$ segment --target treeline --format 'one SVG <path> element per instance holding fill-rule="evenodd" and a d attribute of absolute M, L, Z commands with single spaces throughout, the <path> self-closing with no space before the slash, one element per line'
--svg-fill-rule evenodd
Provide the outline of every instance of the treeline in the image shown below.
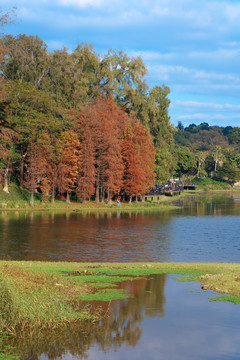
<path fill-rule="evenodd" d="M 149 89 L 145 82 L 146 68 L 140 58 L 130 58 L 125 54 L 111 50 L 104 56 L 97 55 L 93 48 L 87 45 L 80 45 L 70 54 L 66 48 L 50 53 L 42 40 L 33 36 L 20 35 L 16 37 L 8 36 L 1 36 L 1 95 L 0 118 L 1 131 L 0 146 L 1 172 L 4 191 L 8 191 L 9 178 L 15 179 L 21 188 L 26 187 L 32 192 L 31 202 L 33 203 L 33 194 L 36 189 L 42 193 L 44 202 L 51 195 L 53 202 L 56 194 L 65 194 L 69 199 L 69 194 L 73 192 L 84 201 L 94 196 L 96 201 L 111 200 L 114 195 L 120 194 L 131 201 L 132 197 L 144 194 L 153 184 L 156 176 L 155 169 L 155 155 L 159 150 L 162 143 L 169 148 L 169 134 L 173 143 L 173 132 L 167 112 L 169 101 L 167 97 L 169 90 L 166 86 Z"/>
<path fill-rule="evenodd" d="M 184 174 L 188 175 L 205 176 L 210 176 L 219 179 L 225 180 L 232 184 L 240 179 L 240 128 L 228 126 L 224 127 L 212 126 L 205 122 L 198 125 L 193 123 L 186 127 L 180 122 L 179 122 L 174 134 L 174 138 L 176 145 L 175 152 L 176 150 L 177 165 L 175 169 L 175 173 L 180 176 Z"/>
<path fill-rule="evenodd" d="M 35 191 L 41 191 L 44 202 L 51 196 L 53 202 L 56 195 L 64 194 L 69 200 L 69 194 L 74 194 L 84 201 L 93 197 L 97 201 L 110 201 L 115 195 L 120 195 L 129 200 L 143 194 L 156 183 L 165 183 L 170 177 L 209 176 L 224 179 L 231 183 L 239 179 L 240 158 L 239 147 L 240 128 L 227 128 L 211 127 L 204 123 L 198 125 L 192 124 L 185 128 L 180 122 L 177 128 L 172 125 L 168 113 L 170 102 L 168 97 L 170 90 L 165 85 L 148 88 L 145 79 L 148 70 L 140 57 L 130 57 L 120 51 L 110 50 L 104 55 L 97 54 L 93 47 L 86 44 L 80 45 L 70 53 L 66 48 L 49 52 L 45 43 L 37 36 L 19 35 L 15 37 L 2 34 L 0 40 L 0 156 L 1 181 L 4 191 L 8 192 L 9 180 L 15 180 L 21 188 L 27 187 L 31 192 L 31 203 Z M 10 19 L 9 14 L 0 14 L 0 25 L 5 25 Z"/>

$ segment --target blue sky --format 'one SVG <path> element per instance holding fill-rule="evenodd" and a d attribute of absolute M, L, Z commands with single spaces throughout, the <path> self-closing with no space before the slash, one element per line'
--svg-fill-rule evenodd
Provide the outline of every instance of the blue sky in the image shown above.
<path fill-rule="evenodd" d="M 98 53 L 105 54 L 110 48 L 124 51 L 130 56 L 141 56 L 148 68 L 148 76 L 146 80 L 150 87 L 164 84 L 170 87 L 170 95 L 171 105 L 170 110 L 171 122 L 176 126 L 179 120 L 186 126 L 192 123 L 199 124 L 207 121 L 210 125 L 229 126 L 240 126 L 240 0 L 129 0 L 1 0 L 0 7 L 3 12 L 13 6 L 17 7 L 17 16 L 16 25 L 7 27 L 6 32 L 15 35 L 19 34 L 38 35 L 48 46 L 49 51 L 60 48 L 64 45 L 72 51 L 80 43 L 93 44 Z"/>

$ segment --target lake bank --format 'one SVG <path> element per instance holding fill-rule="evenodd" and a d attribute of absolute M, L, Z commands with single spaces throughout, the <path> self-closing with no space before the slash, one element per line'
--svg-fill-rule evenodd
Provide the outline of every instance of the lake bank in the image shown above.
<path fill-rule="evenodd" d="M 85 319 L 96 320 L 102 316 L 101 311 L 92 314 L 85 302 L 100 300 L 109 301 L 130 296 L 125 292 L 116 288 L 116 284 L 127 280 L 131 281 L 139 277 L 146 277 L 152 274 L 175 274 L 186 275 L 180 280 L 201 282 L 201 287 L 205 290 L 211 289 L 226 296 L 217 299 L 240 303 L 240 291 L 239 284 L 240 264 L 220 263 L 87 263 L 65 262 L 17 261 L 6 261 L 0 260 L 1 286 L 0 301 L 2 313 L 0 332 L 15 335 L 18 328 L 28 328 L 31 332 L 35 329 L 57 327 L 63 324 Z"/>
<path fill-rule="evenodd" d="M 78 328 L 84 325 L 86 321 L 94 326 L 98 326 L 98 321 L 106 317 L 110 303 L 113 301 L 134 296 L 129 292 L 131 288 L 130 284 L 125 290 L 120 284 L 124 282 L 131 282 L 137 279 L 141 282 L 151 278 L 155 274 L 177 274 L 176 281 L 198 282 L 200 290 L 213 290 L 218 293 L 213 300 L 230 301 L 240 304 L 239 274 L 240 270 L 240 264 L 220 263 L 84 263 L 58 262 L 12 261 L 0 261 L 1 281 L 0 303 L 2 316 L 1 315 L 0 346 L 3 356 L 1 359 L 18 359 L 14 348 L 9 348 L 8 344 L 14 344 L 15 338 L 18 343 L 24 343 L 42 333 L 54 333 L 58 329 L 63 329 L 67 326 L 74 329 L 75 323 Z"/>
<path fill-rule="evenodd" d="M 30 206 L 29 199 L 30 201 L 30 193 L 26 190 L 20 190 L 17 186 L 13 184 L 9 186 L 10 194 L 4 193 L 0 188 L 0 211 L 65 211 L 69 212 L 76 211 L 122 211 L 155 210 L 170 210 L 176 208 L 172 203 L 185 197 L 191 195 L 198 195 L 220 193 L 240 193 L 240 189 L 232 188 L 230 185 L 209 179 L 205 179 L 205 181 L 199 181 L 197 188 L 193 191 L 186 190 L 182 191 L 180 195 L 172 196 L 168 196 L 162 195 L 153 197 L 153 201 L 150 196 L 149 200 L 129 203 L 127 202 L 121 202 L 121 206 L 117 206 L 117 202 L 115 200 L 110 204 L 103 202 L 97 203 L 94 201 L 89 201 L 85 203 L 78 201 L 72 201 L 68 204 L 65 200 L 57 199 L 52 204 L 50 200 L 46 203 L 41 203 L 40 194 L 35 194 L 34 206 Z"/>

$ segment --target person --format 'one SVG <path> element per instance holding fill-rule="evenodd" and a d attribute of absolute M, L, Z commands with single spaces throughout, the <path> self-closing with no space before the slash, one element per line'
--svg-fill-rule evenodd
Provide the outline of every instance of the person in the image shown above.
<path fill-rule="evenodd" d="M 121 205 L 120 201 L 121 199 L 120 195 L 118 198 L 117 196 L 117 206 L 120 206 Z"/>

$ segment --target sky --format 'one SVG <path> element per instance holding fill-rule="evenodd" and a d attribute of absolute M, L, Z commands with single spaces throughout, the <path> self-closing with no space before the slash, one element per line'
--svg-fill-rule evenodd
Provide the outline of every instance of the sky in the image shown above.
<path fill-rule="evenodd" d="M 141 56 L 148 69 L 147 83 L 151 87 L 165 85 L 169 87 L 171 91 L 169 97 L 171 101 L 169 112 L 172 124 L 177 125 L 180 120 L 185 127 L 192 123 L 199 124 L 206 121 L 209 125 L 228 126 L 240 126 L 240 0 L 234 0 L 95 0 L 0 0 L 0 10 L 6 11 L 16 6 L 16 24 L 5 27 L 5 33 L 11 34 L 15 36 L 19 34 L 37 35 L 48 45 L 48 52 L 66 46 L 70 51 L 75 49 L 78 44 L 85 43 L 92 44 L 97 53 L 104 55 L 110 49 L 120 50 L 133 57 Z"/>

